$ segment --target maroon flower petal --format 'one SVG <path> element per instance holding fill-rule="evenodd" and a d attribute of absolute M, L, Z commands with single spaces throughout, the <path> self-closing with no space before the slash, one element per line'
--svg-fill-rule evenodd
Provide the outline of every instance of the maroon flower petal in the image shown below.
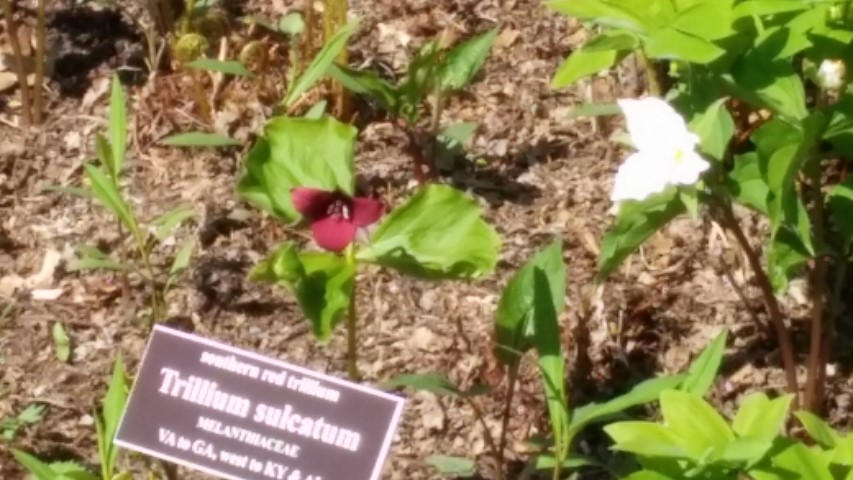
<path fill-rule="evenodd" d="M 330 205 L 335 199 L 335 194 L 332 192 L 318 189 L 303 187 L 296 187 L 291 190 L 291 198 L 297 211 L 310 219 L 314 220 L 322 218 L 328 215 L 328 209 Z"/>
<path fill-rule="evenodd" d="M 378 221 L 385 212 L 385 206 L 382 202 L 366 197 L 357 197 L 352 200 L 351 222 L 360 227 L 366 227 Z"/>
<path fill-rule="evenodd" d="M 341 251 L 349 245 L 354 239 L 356 234 L 357 226 L 351 222 L 338 215 L 331 215 L 320 219 L 312 223 L 312 231 L 314 239 L 320 247 L 326 250 L 337 252 Z"/>

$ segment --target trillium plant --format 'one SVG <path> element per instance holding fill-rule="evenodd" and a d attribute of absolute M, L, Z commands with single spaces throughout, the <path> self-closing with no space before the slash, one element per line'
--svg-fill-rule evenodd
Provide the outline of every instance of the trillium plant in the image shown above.
<path fill-rule="evenodd" d="M 824 408 L 824 385 L 847 268 L 853 255 L 853 177 L 848 173 L 853 149 L 853 92 L 846 81 L 846 67 L 853 59 L 853 30 L 847 4 L 830 2 L 733 0 L 552 0 L 549 4 L 554 10 L 597 26 L 599 34 L 571 53 L 552 79 L 553 88 L 562 88 L 612 67 L 631 55 L 646 64 L 648 95 L 640 99 L 624 99 L 609 107 L 596 106 L 598 112 L 623 114 L 634 150 L 618 169 L 612 193 L 615 219 L 602 241 L 598 281 L 603 281 L 649 238 L 683 213 L 711 219 L 733 238 L 743 252 L 755 286 L 762 294 L 766 322 L 777 339 L 792 405 L 817 413 Z M 807 281 L 811 307 L 805 386 L 800 384 L 796 372 L 799 360 L 791 336 L 788 315 L 779 300 L 797 277 Z M 740 226 L 739 216 L 748 211 L 768 219 L 765 239 L 749 237 Z"/>
<path fill-rule="evenodd" d="M 357 379 L 357 325 L 356 292 L 359 265 L 370 264 L 392 269 L 408 275 L 429 280 L 456 279 L 475 279 L 488 274 L 494 269 L 501 243 L 496 231 L 484 219 L 476 201 L 464 193 L 448 186 L 435 184 L 424 187 L 392 209 L 383 202 L 357 191 L 354 158 L 357 132 L 355 128 L 328 117 L 313 119 L 305 118 L 277 117 L 269 120 L 248 156 L 236 190 L 243 198 L 286 224 L 310 228 L 312 241 L 303 250 L 291 241 L 285 241 L 251 271 L 251 278 L 280 285 L 292 293 L 311 324 L 316 337 L 324 342 L 330 339 L 336 326 L 346 318 L 348 373 Z"/>

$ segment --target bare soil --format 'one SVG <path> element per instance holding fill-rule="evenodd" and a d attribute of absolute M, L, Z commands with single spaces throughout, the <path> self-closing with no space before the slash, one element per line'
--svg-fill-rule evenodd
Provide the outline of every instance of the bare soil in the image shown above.
<path fill-rule="evenodd" d="M 598 291 L 593 290 L 598 241 L 609 224 L 609 196 L 613 174 L 623 154 L 607 138 L 617 125 L 567 117 L 571 108 L 589 100 L 588 87 L 602 101 L 643 91 L 632 65 L 570 91 L 551 91 L 549 81 L 560 62 L 586 35 L 581 26 L 548 10 L 537 0 L 351 1 L 351 11 L 364 21 L 350 52 L 351 64 L 397 72 L 417 45 L 447 29 L 464 38 L 500 24 L 501 30 L 494 52 L 473 87 L 453 98 L 442 122 L 475 121 L 480 125 L 468 152 L 482 163 L 461 163 L 440 178 L 476 196 L 505 242 L 496 274 L 481 281 L 438 283 L 411 280 L 391 272 L 366 268 L 359 274 L 360 367 L 367 383 L 376 384 L 403 373 L 441 372 L 463 387 L 486 382 L 497 389 L 482 405 L 488 427 L 497 434 L 505 385 L 490 353 L 493 316 L 502 285 L 532 253 L 555 238 L 563 238 L 570 285 L 563 322 L 572 404 L 608 398 L 653 375 L 680 370 L 724 327 L 733 337 L 714 401 L 729 412 L 738 396 L 753 389 L 783 389 L 775 342 L 754 326 L 753 315 L 764 319 L 763 306 L 734 243 L 717 234 L 711 224 L 680 219 L 655 238 Z M 219 110 L 223 130 L 246 142 L 244 148 L 193 150 L 164 147 L 155 143 L 166 135 L 198 128 L 203 122 L 180 75 L 165 73 L 146 85 L 147 72 L 140 70 L 146 52 L 134 5 L 121 13 L 92 3 L 75 5 L 51 3 L 51 36 L 57 47 L 44 127 L 30 132 L 17 127 L 20 100 L 15 89 L 0 93 L 0 341 L 0 418 L 16 414 L 33 402 L 47 405 L 44 421 L 23 429 L 13 443 L 46 459 L 73 459 L 93 464 L 97 461 L 92 413 L 103 394 L 113 359 L 121 351 L 133 372 L 145 345 L 146 290 L 138 283 L 124 300 L 118 277 L 102 272 L 71 273 L 65 268 L 77 244 L 96 244 L 111 252 L 122 249 L 115 221 L 101 208 L 81 198 L 42 190 L 49 185 L 80 186 L 83 164 L 93 158 L 94 133 L 104 130 L 110 72 L 120 68 L 130 96 L 131 142 L 126 187 L 143 219 L 149 219 L 181 203 L 192 205 L 198 216 L 178 233 L 174 246 L 193 235 L 201 242 L 190 269 L 168 296 L 170 325 L 334 375 L 345 376 L 343 329 L 325 346 L 317 344 L 293 299 L 284 291 L 245 280 L 248 269 L 282 241 L 305 239 L 261 214 L 234 195 L 236 174 L 253 136 L 270 112 L 271 101 L 249 95 L 247 86 L 231 85 Z M 480 426 L 468 405 L 429 394 L 405 392 L 409 399 L 382 478 L 411 480 L 440 478 L 424 461 L 433 453 L 477 458 L 480 478 L 495 478 Z M 412 163 L 402 138 L 384 118 L 363 114 L 357 160 L 358 172 L 393 204 L 412 192 Z M 511 461 L 526 459 L 525 438 L 547 431 L 547 418 L 536 370 L 524 368 L 510 426 Z M 833 366 L 828 407 L 833 423 L 844 428 L 851 425 L 849 349 L 836 348 L 842 364 Z M 57 361 L 51 331 L 55 322 L 63 323 L 73 347 L 70 363 Z M 243 11 L 277 19 L 292 3 L 278 0 L 243 4 Z M 25 479 L 25 475 L 0 443 L 0 479 Z M 590 455 L 609 459 L 606 446 L 594 428 L 578 448 Z M 795 323 L 806 318 L 804 304 L 794 294 L 783 300 Z M 31 288 L 62 289 L 57 300 L 32 300 Z M 746 215 L 744 221 L 759 244 L 764 226 Z M 728 269 L 747 297 L 744 305 L 724 272 Z M 25 1 L 20 7 L 23 21 L 31 23 L 34 7 Z M 175 246 L 154 260 L 165 267 Z M 186 470 L 180 478 L 205 478 Z M 598 478 L 593 471 L 578 478 Z"/>

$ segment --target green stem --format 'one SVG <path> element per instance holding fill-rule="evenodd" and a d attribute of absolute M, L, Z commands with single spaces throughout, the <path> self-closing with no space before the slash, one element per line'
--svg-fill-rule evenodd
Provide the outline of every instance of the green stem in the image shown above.
<path fill-rule="evenodd" d="M 645 67 L 649 94 L 656 97 L 661 97 L 663 92 L 658 74 L 656 63 L 647 57 L 645 53 L 642 49 L 638 49 L 635 54 L 641 59 Z"/>
<path fill-rule="evenodd" d="M 184 13 L 184 17 L 182 23 L 181 31 L 181 35 L 186 35 L 191 32 L 192 18 L 195 7 L 195 0 L 186 0 L 186 9 Z"/>
<path fill-rule="evenodd" d="M 345 256 L 347 264 L 352 269 L 353 273 L 348 312 L 346 320 L 347 348 L 347 363 L 348 375 L 352 381 L 360 381 L 360 376 L 357 364 L 358 357 L 357 350 L 357 320 L 356 297 L 357 283 L 355 249 L 352 244 L 347 248 Z"/>

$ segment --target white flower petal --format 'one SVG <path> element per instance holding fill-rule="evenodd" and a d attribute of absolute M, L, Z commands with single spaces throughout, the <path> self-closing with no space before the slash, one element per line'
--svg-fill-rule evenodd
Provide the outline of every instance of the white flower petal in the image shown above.
<path fill-rule="evenodd" d="M 699 140 L 697 136 L 688 131 L 685 121 L 668 103 L 658 97 L 648 97 L 641 99 L 620 99 L 616 101 L 624 113 L 626 119 L 627 129 L 633 143 L 638 150 L 659 150 L 672 149 L 687 144 L 695 145 Z"/>
<path fill-rule="evenodd" d="M 667 186 L 666 164 L 662 162 L 656 157 L 650 156 L 644 152 L 638 152 L 629 156 L 617 171 L 611 198 L 614 203 L 626 200 L 643 200 L 653 194 L 663 191 Z"/>
<path fill-rule="evenodd" d="M 684 153 L 682 158 L 677 162 L 668 179 L 670 183 L 681 185 L 691 185 L 697 182 L 701 176 L 711 165 L 694 151 L 689 151 Z"/>

